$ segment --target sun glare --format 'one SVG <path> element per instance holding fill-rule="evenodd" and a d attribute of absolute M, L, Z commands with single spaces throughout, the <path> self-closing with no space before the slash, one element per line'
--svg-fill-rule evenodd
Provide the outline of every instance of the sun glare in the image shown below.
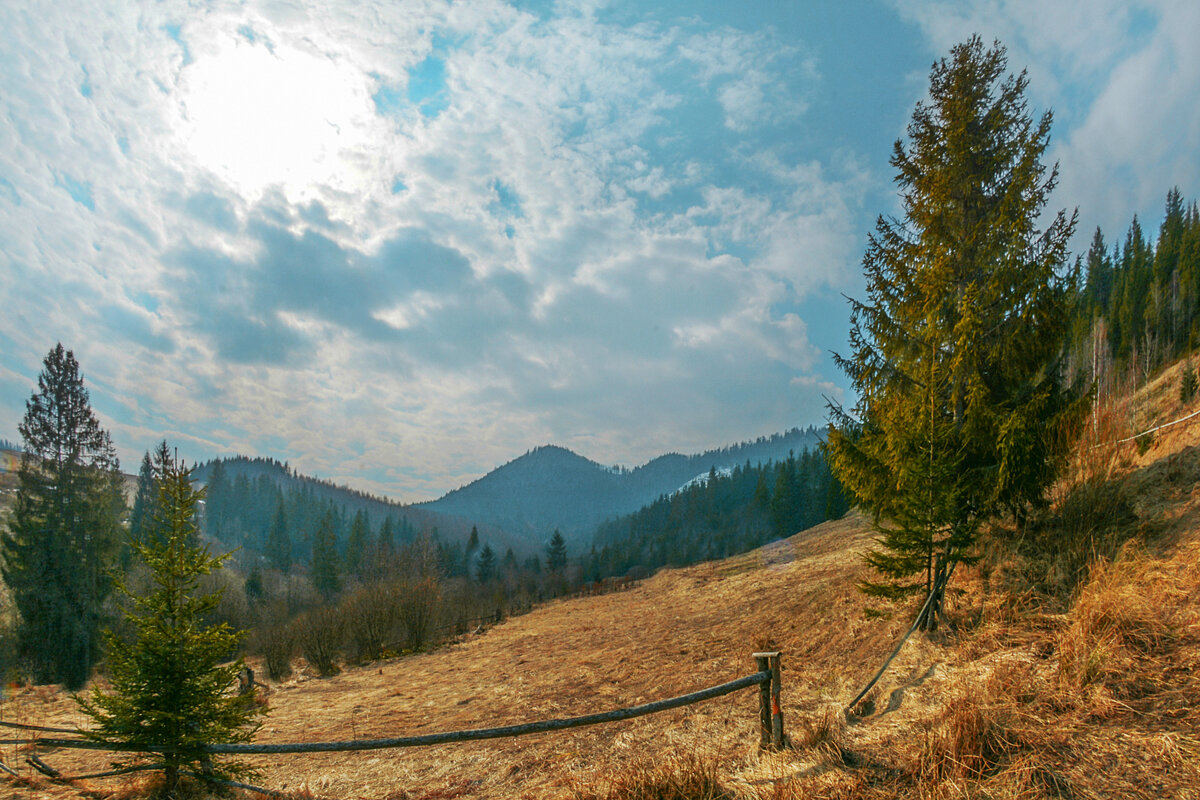
<path fill-rule="evenodd" d="M 311 194 L 318 184 L 349 190 L 356 181 L 353 153 L 365 149 L 375 122 L 367 76 L 353 67 L 282 45 L 271 47 L 238 40 L 224 50 L 198 60 L 185 68 L 183 82 L 183 135 L 190 151 L 200 165 L 218 174 L 244 194 L 254 198 L 269 186 L 278 186 L 293 199 Z"/>

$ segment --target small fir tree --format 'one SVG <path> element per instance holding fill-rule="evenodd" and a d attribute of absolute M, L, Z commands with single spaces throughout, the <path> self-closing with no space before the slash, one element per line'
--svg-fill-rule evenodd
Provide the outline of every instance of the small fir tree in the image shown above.
<path fill-rule="evenodd" d="M 155 512 L 154 507 L 157 497 L 157 489 L 154 478 L 154 470 L 149 452 L 145 452 L 141 462 L 129 524 L 130 537 L 135 541 L 144 541 L 146 531 L 153 522 Z"/>
<path fill-rule="evenodd" d="M 81 709 L 94 722 L 93 729 L 83 732 L 87 738 L 158 754 L 165 778 L 163 796 L 172 797 L 184 772 L 198 770 L 219 779 L 245 774 L 250 771 L 235 762 L 211 757 L 205 748 L 212 743 L 250 741 L 259 724 L 255 718 L 262 712 L 250 695 L 230 695 L 229 690 L 243 666 L 241 660 L 227 662 L 243 635 L 225 623 L 213 625 L 204 622 L 220 602 L 220 592 L 205 594 L 199 591 L 199 579 L 217 569 L 227 556 L 213 557 L 206 546 L 197 545 L 195 513 L 202 494 L 191 485 L 190 471 L 173 463 L 165 467 L 158 498 L 158 526 L 164 537 L 132 545 L 153 576 L 153 589 L 147 595 L 135 595 L 118 580 L 117 587 L 129 602 L 125 615 L 133 632 L 131 642 L 107 633 L 107 653 L 112 686 L 108 692 L 96 686 L 88 695 L 75 698 Z M 146 756 L 130 754 L 114 767 L 134 766 Z"/>

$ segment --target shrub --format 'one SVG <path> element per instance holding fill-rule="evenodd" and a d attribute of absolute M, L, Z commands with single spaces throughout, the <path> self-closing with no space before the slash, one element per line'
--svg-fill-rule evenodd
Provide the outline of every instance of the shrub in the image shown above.
<path fill-rule="evenodd" d="M 291 661 L 295 652 L 294 628 L 286 624 L 287 616 L 287 605 L 282 602 L 274 604 L 255 632 L 254 641 L 254 650 L 263 656 L 268 676 L 276 682 L 288 677 L 292 672 Z"/>
<path fill-rule="evenodd" d="M 435 578 L 427 577 L 403 584 L 397 589 L 398 601 L 397 608 L 399 619 L 404 629 L 404 649 L 417 652 L 428 644 L 434 632 L 434 625 L 438 609 L 441 604 L 442 594 L 440 585 Z"/>
<path fill-rule="evenodd" d="M 343 604 L 346 626 L 355 659 L 361 662 L 379 659 L 393 640 L 399 614 L 394 590 L 388 586 L 376 583 L 358 590 Z"/>
<path fill-rule="evenodd" d="M 292 627 L 294 635 L 304 656 L 312 668 L 322 677 L 332 676 L 340 671 L 337 661 L 343 641 L 343 618 L 338 608 L 320 607 L 303 614 L 295 620 Z"/>

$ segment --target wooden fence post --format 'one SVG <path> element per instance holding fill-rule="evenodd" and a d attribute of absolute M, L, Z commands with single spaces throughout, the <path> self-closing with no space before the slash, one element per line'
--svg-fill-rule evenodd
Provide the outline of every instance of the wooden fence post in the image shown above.
<path fill-rule="evenodd" d="M 782 750 L 784 746 L 784 738 L 783 717 L 781 709 L 781 654 L 777 651 L 769 659 L 769 663 L 772 674 L 771 685 L 772 737 L 772 747 L 776 750 Z"/>
<path fill-rule="evenodd" d="M 760 672 L 770 671 L 771 681 L 760 684 L 759 694 L 760 704 L 760 749 L 782 749 L 784 740 L 783 721 L 780 703 L 781 669 L 779 652 L 757 652 L 753 654 Z"/>

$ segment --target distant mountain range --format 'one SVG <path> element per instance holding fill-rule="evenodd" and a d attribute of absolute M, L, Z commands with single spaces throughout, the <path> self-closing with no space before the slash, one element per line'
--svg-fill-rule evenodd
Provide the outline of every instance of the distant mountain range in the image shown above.
<path fill-rule="evenodd" d="M 558 529 L 569 542 L 590 543 L 590 536 L 601 522 L 633 512 L 715 469 L 719 472 L 748 462 L 754 465 L 787 459 L 789 453 L 815 448 L 822 439 L 820 430 L 809 427 L 691 456 L 670 453 L 633 469 L 617 469 L 603 466 L 560 446 L 541 446 L 498 468 L 479 479 L 440 498 L 417 506 L 428 511 L 446 514 L 499 528 L 537 548 Z"/>
<path fill-rule="evenodd" d="M 235 482 L 243 476 L 253 488 L 265 480 L 273 484 L 283 493 L 300 492 L 324 502 L 331 502 L 350 516 L 360 511 L 366 512 L 375 527 L 387 517 L 405 523 L 416 532 L 436 530 L 442 539 L 451 542 L 465 543 L 475 521 L 400 503 L 295 472 L 286 464 L 270 459 L 239 456 L 202 463 L 193 470 L 194 480 L 207 486 L 215 461 L 221 461 L 229 481 Z M 511 546 L 516 550 L 529 549 L 521 539 L 481 522 L 478 526 L 480 535 L 497 547 L 504 548 Z M 265 530 L 274 511 L 274 504 L 258 510 L 259 524 L 255 526 Z M 261 492 L 251 489 L 242 502 L 261 501 Z"/>
<path fill-rule="evenodd" d="M 512 546 L 517 552 L 538 552 L 556 529 L 571 543 L 591 545 L 591 535 L 602 522 L 636 511 L 694 481 L 703 481 L 710 471 L 725 472 L 738 465 L 777 462 L 818 445 L 823 433 L 812 426 L 690 456 L 670 453 L 633 469 L 606 467 L 562 447 L 547 445 L 532 450 L 471 483 L 428 503 L 405 505 L 295 472 L 286 465 L 266 458 L 233 457 L 221 460 L 231 481 L 243 475 L 251 482 L 267 479 L 285 492 L 298 489 L 329 500 L 352 514 L 363 509 L 376 523 L 389 515 L 408 522 L 416 531 L 436 529 L 450 541 L 464 541 L 472 526 L 478 526 L 481 537 L 496 547 Z M 207 483 L 214 461 L 197 465 L 193 475 L 200 484 Z M 19 454 L 7 451 L 8 461 L 0 465 L 14 470 Z M 128 475 L 130 501 L 137 477 Z"/>

